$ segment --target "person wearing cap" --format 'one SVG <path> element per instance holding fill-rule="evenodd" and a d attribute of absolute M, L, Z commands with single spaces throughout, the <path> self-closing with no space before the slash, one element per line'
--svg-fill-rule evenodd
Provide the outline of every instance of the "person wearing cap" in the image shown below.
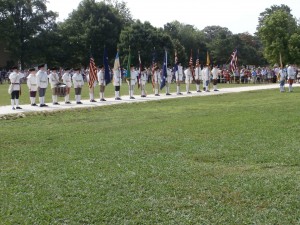
<path fill-rule="evenodd" d="M 106 101 L 104 97 L 104 93 L 106 84 L 105 77 L 105 70 L 104 65 L 100 65 L 99 68 L 99 70 L 97 74 L 99 84 L 100 88 L 100 101 Z"/>
<path fill-rule="evenodd" d="M 217 88 L 218 78 L 219 72 L 219 68 L 218 70 L 217 65 L 214 65 L 214 66 L 211 72 L 213 77 L 212 76 L 213 80 L 213 87 L 214 91 L 219 91 Z"/>
<path fill-rule="evenodd" d="M 11 105 L 13 110 L 18 109 L 22 109 L 19 105 L 19 98 L 21 90 L 21 80 L 24 76 L 24 74 L 19 72 L 18 68 L 19 67 L 15 66 L 13 67 L 12 68 L 12 73 L 10 73 L 9 78 L 11 85 Z"/>
<path fill-rule="evenodd" d="M 48 76 L 45 69 L 45 64 L 42 64 L 38 66 L 38 71 L 36 77 L 37 75 L 37 84 L 38 88 L 39 96 L 40 107 L 45 107 L 49 106 L 45 104 L 45 97 L 46 89 L 48 85 Z"/>
<path fill-rule="evenodd" d="M 183 66 L 182 68 L 181 63 L 178 63 L 177 67 L 177 71 L 175 71 L 175 75 L 177 87 L 177 95 L 182 95 L 182 93 L 180 91 L 180 84 L 183 80 Z"/>
<path fill-rule="evenodd" d="M 81 100 L 81 96 L 82 88 L 84 84 L 84 81 L 81 73 L 80 72 L 80 68 L 75 68 L 74 71 L 74 75 L 73 73 L 72 79 L 75 91 L 75 98 L 76 104 L 82 104 Z"/>
<path fill-rule="evenodd" d="M 30 98 L 31 106 L 37 106 L 36 101 L 36 94 L 38 89 L 37 84 L 36 70 L 34 68 L 30 68 L 32 69 L 29 69 L 29 74 L 27 78 L 27 85 L 29 89 L 30 94 Z"/>
<path fill-rule="evenodd" d="M 196 63 L 195 74 L 194 72 L 195 76 L 196 86 L 196 90 L 197 92 L 201 92 L 200 87 L 200 82 L 202 79 L 202 74 L 200 64 L 198 66 Z"/>
<path fill-rule="evenodd" d="M 120 67 L 114 67 L 113 72 L 113 84 L 115 88 L 115 100 L 123 100 L 120 97 L 120 89 L 122 82 L 121 71 Z"/>
<path fill-rule="evenodd" d="M 186 67 L 188 68 L 184 70 L 185 77 L 186 89 L 187 94 L 191 94 L 190 89 L 190 85 L 192 82 L 193 77 L 192 76 L 192 69 L 189 65 L 189 67 Z"/>
<path fill-rule="evenodd" d="M 205 65 L 205 66 L 202 71 L 203 85 L 205 92 L 209 92 L 211 90 L 209 90 L 210 74 L 210 70 L 209 65 Z"/>
<path fill-rule="evenodd" d="M 130 99 L 136 99 L 133 97 L 134 93 L 134 88 L 137 81 L 137 76 L 138 74 L 133 65 L 131 63 L 130 67 L 130 71 L 131 77 L 130 75 L 130 80 L 127 81 L 129 86 L 129 93 Z"/>
<path fill-rule="evenodd" d="M 96 102 L 96 100 L 94 98 L 94 90 L 97 85 L 97 80 L 95 80 L 94 83 L 93 82 L 91 89 L 89 86 L 89 94 L 90 102 Z M 86 71 L 87 76 L 86 76 L 88 84 L 90 81 L 90 71 L 88 68 Z"/>
<path fill-rule="evenodd" d="M 59 69 L 55 67 L 54 67 L 50 69 L 49 81 L 52 91 L 52 101 L 53 105 L 59 105 L 58 101 L 58 97 L 56 92 L 56 88 L 59 83 L 59 77 L 56 71 Z"/>
<path fill-rule="evenodd" d="M 145 86 L 147 82 L 147 72 L 146 68 L 142 71 L 141 72 L 139 82 L 140 82 L 141 90 L 141 97 L 146 97 L 146 91 Z"/>
<path fill-rule="evenodd" d="M 287 73 L 289 86 L 289 92 L 293 92 L 293 88 L 292 86 L 294 82 L 296 76 L 296 72 L 293 66 L 292 65 L 288 65 L 287 69 Z"/>
<path fill-rule="evenodd" d="M 70 73 L 70 67 L 69 69 L 68 67 L 64 69 L 64 73 L 62 77 L 63 82 L 66 86 L 65 105 L 66 104 L 71 104 L 70 99 L 70 90 L 72 86 L 72 81 Z"/>
<path fill-rule="evenodd" d="M 160 83 L 159 85 L 160 77 L 160 73 L 159 68 L 157 65 L 154 70 L 153 79 L 154 84 L 155 96 L 160 96 L 159 93 L 159 89 Z"/>
<path fill-rule="evenodd" d="M 166 95 L 171 95 L 170 90 L 170 86 L 172 82 L 172 71 L 170 67 L 170 64 L 168 64 L 167 70 L 166 85 Z"/>

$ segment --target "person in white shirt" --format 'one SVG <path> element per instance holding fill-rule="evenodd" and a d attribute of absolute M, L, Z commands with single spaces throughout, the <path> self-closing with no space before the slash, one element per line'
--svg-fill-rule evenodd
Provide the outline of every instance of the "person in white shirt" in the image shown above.
<path fill-rule="evenodd" d="M 70 68 L 65 68 L 64 71 L 64 73 L 62 77 L 63 82 L 66 86 L 65 104 L 71 104 L 70 99 L 70 90 L 72 86 L 72 81 L 71 76 L 69 72 L 70 72 Z"/>
<path fill-rule="evenodd" d="M 202 79 L 202 74 L 200 64 L 196 66 L 195 71 L 196 88 L 197 93 L 198 92 L 201 92 L 200 87 L 200 82 Z"/>
<path fill-rule="evenodd" d="M 100 101 L 106 101 L 104 97 L 104 93 L 106 84 L 105 77 L 105 69 L 103 65 L 102 64 L 99 68 L 99 70 L 97 74 L 99 84 L 100 88 Z"/>
<path fill-rule="evenodd" d="M 293 91 L 293 87 L 292 86 L 294 82 L 296 74 L 296 72 L 293 66 L 291 65 L 289 65 L 287 69 L 287 73 L 289 86 L 289 92 L 292 92 Z"/>
<path fill-rule="evenodd" d="M 286 69 L 287 68 L 280 68 L 279 72 L 280 86 L 280 92 L 285 92 L 285 82 L 287 74 Z"/>
<path fill-rule="evenodd" d="M 29 75 L 27 78 L 27 85 L 29 89 L 30 94 L 30 98 L 31 106 L 37 106 L 36 101 L 36 95 L 38 87 L 37 88 L 37 83 L 36 70 L 34 68 L 30 68 L 32 69 L 29 69 L 30 74 Z"/>
<path fill-rule="evenodd" d="M 139 80 L 141 88 L 141 97 L 146 97 L 146 92 L 145 87 L 147 80 L 147 72 L 145 67 L 145 70 L 141 71 L 140 79 Z"/>
<path fill-rule="evenodd" d="M 168 64 L 167 72 L 166 83 L 166 95 L 171 95 L 170 90 L 170 86 L 172 82 L 172 71 L 170 67 L 170 64 Z"/>
<path fill-rule="evenodd" d="M 213 85 L 214 91 L 219 91 L 217 88 L 218 78 L 219 72 L 220 72 L 218 68 L 217 69 L 217 65 L 215 65 L 211 72 L 213 77 Z"/>
<path fill-rule="evenodd" d="M 177 67 L 177 70 L 175 70 L 175 75 L 177 87 L 177 95 L 182 95 L 182 93 L 180 91 L 180 84 L 183 80 L 183 66 L 182 68 L 181 63 L 178 63 L 177 66 L 174 67 Z"/>
<path fill-rule="evenodd" d="M 210 74 L 210 70 L 209 65 L 205 65 L 205 66 L 202 71 L 203 84 L 205 92 L 209 92 L 211 90 L 209 90 Z"/>
<path fill-rule="evenodd" d="M 38 66 L 38 71 L 36 77 L 37 75 L 37 81 L 39 96 L 40 107 L 45 107 L 49 106 L 45 104 L 45 95 L 48 84 L 48 76 L 45 69 L 45 64 L 42 64 Z"/>
<path fill-rule="evenodd" d="M 21 80 L 24 76 L 24 74 L 19 72 L 18 67 L 16 66 L 14 67 L 12 67 L 12 73 L 10 73 L 9 78 L 11 85 L 11 105 L 13 110 L 18 109 L 22 109 L 19 105 L 19 97 L 21 93 Z"/>
<path fill-rule="evenodd" d="M 114 69 L 113 72 L 113 84 L 115 87 L 115 100 L 123 100 L 120 97 L 120 88 L 122 83 L 121 70 L 120 68 Z"/>
<path fill-rule="evenodd" d="M 75 98 L 76 104 L 82 104 L 81 100 L 81 96 L 82 88 L 84 84 L 84 81 L 81 73 L 80 72 L 80 68 L 75 68 L 74 71 L 74 75 L 73 73 L 72 79 L 75 91 Z"/>
<path fill-rule="evenodd" d="M 56 90 L 58 83 L 59 85 L 59 77 L 56 71 L 59 69 L 55 67 L 54 67 L 50 69 L 49 81 L 52 91 L 52 101 L 53 105 L 59 105 L 58 101 L 57 88 Z"/>
<path fill-rule="evenodd" d="M 192 83 L 193 77 L 192 73 L 193 69 L 190 67 L 188 67 L 184 72 L 185 76 L 186 90 L 187 94 L 191 94 L 190 89 L 190 84 Z"/>
<path fill-rule="evenodd" d="M 137 81 L 137 76 L 138 74 L 133 65 L 131 63 L 130 68 L 130 80 L 127 80 L 129 87 L 129 93 L 130 99 L 135 99 L 134 95 L 133 97 L 134 93 L 134 88 Z"/>
<path fill-rule="evenodd" d="M 152 77 L 154 85 L 155 96 L 160 96 L 159 93 L 160 82 L 160 78 L 161 76 L 160 71 L 158 66 L 156 66 L 154 70 L 153 77 Z"/>

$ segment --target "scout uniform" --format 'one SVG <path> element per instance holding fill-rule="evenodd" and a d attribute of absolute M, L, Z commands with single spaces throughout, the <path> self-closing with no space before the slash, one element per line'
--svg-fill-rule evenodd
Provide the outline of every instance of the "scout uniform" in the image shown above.
<path fill-rule="evenodd" d="M 11 74 L 10 72 L 9 78 L 11 85 L 11 105 L 13 110 L 17 109 L 21 109 L 23 108 L 19 107 L 19 99 L 21 88 L 21 80 L 24 76 L 24 74 L 18 72 L 18 68 L 16 66 L 12 68 L 13 72 Z"/>
<path fill-rule="evenodd" d="M 213 76 L 213 85 L 214 91 L 218 91 L 217 86 L 218 78 L 219 70 L 216 65 L 215 67 L 214 65 L 214 67 L 211 72 Z"/>
<path fill-rule="evenodd" d="M 293 91 L 293 87 L 292 86 L 294 82 L 296 74 L 294 67 L 291 65 L 289 65 L 287 69 L 288 80 L 289 86 L 289 92 L 292 92 Z"/>
<path fill-rule="evenodd" d="M 63 82 L 66 86 L 65 104 L 71 104 L 70 99 L 69 101 L 70 89 L 72 86 L 72 81 L 71 76 L 69 72 L 70 68 L 66 68 L 64 69 L 65 71 L 62 77 Z"/>
<path fill-rule="evenodd" d="M 80 73 L 80 68 L 78 68 L 74 69 L 75 73 L 73 74 L 72 79 L 75 91 L 75 100 L 77 104 L 82 104 L 81 100 L 81 96 L 82 86 L 84 85 L 84 81 L 82 75 Z"/>
<path fill-rule="evenodd" d="M 58 101 L 58 97 L 56 92 L 56 88 L 59 83 L 59 77 L 57 73 L 55 72 L 59 69 L 55 67 L 50 69 L 52 70 L 51 71 L 49 77 L 49 81 L 52 91 L 52 101 L 53 105 L 59 105 Z"/>
<path fill-rule="evenodd" d="M 184 71 L 185 77 L 186 88 L 187 94 L 191 94 L 190 89 L 190 85 L 192 82 L 192 72 L 190 67 L 189 67 Z"/>
<path fill-rule="evenodd" d="M 197 92 L 201 92 L 200 87 L 200 80 L 202 80 L 202 78 L 201 67 L 199 66 L 198 65 L 195 69 L 195 74 L 196 86 L 196 90 Z"/>
<path fill-rule="evenodd" d="M 38 66 L 38 70 L 39 69 L 36 76 L 37 76 L 37 84 L 38 88 L 39 96 L 40 107 L 44 107 L 49 106 L 45 104 L 45 97 L 46 89 L 48 85 L 48 78 L 47 74 L 45 70 L 45 66 L 46 65 L 42 64 Z"/>
<path fill-rule="evenodd" d="M 105 73 L 104 66 L 100 66 L 100 69 L 97 74 L 98 79 L 100 88 L 100 101 L 107 101 L 104 98 L 104 93 L 106 84 L 105 77 Z"/>
<path fill-rule="evenodd" d="M 172 80 L 172 70 L 169 68 L 167 68 L 167 72 L 166 83 L 166 95 L 171 95 L 170 92 L 170 87 Z"/>
<path fill-rule="evenodd" d="M 153 78 L 154 85 L 155 91 L 155 96 L 160 96 L 159 93 L 159 84 L 160 76 L 160 72 L 158 67 L 156 67 L 154 71 Z"/>
<path fill-rule="evenodd" d="M 209 88 L 210 74 L 210 70 L 208 65 L 206 65 L 203 69 L 202 71 L 203 85 L 205 91 L 208 92 L 209 92 Z"/>
<path fill-rule="evenodd" d="M 121 71 L 119 67 L 118 69 L 114 69 L 113 72 L 113 84 L 115 87 L 115 100 L 121 100 L 120 95 L 120 87 L 122 83 Z"/>
<path fill-rule="evenodd" d="M 97 85 L 97 80 L 95 80 L 92 86 L 92 88 L 89 88 L 89 92 L 90 102 L 96 102 L 96 100 L 94 98 L 94 89 Z M 88 84 L 90 80 L 90 74 L 88 69 L 87 71 L 87 80 Z"/>
<path fill-rule="evenodd" d="M 140 81 L 139 81 L 141 86 L 141 90 L 142 94 L 141 92 L 141 97 L 146 97 L 145 84 L 146 86 L 147 78 L 147 73 L 145 69 L 143 72 L 142 70 L 140 77 Z"/>
<path fill-rule="evenodd" d="M 177 95 L 182 95 L 182 93 L 180 91 L 180 83 L 182 82 L 183 78 L 183 66 L 182 68 L 181 63 L 180 63 L 177 65 L 178 69 L 175 73 L 175 75 L 177 86 Z"/>
<path fill-rule="evenodd" d="M 30 74 L 29 75 L 27 78 L 27 85 L 29 89 L 30 94 L 30 98 L 31 106 L 37 106 L 36 101 L 35 103 L 36 99 L 36 94 L 38 89 L 37 85 L 37 81 L 36 72 L 34 68 L 30 69 L 29 70 Z"/>
<path fill-rule="evenodd" d="M 129 86 L 129 93 L 130 99 L 136 99 L 133 97 L 134 93 L 134 88 L 137 81 L 137 74 L 136 70 L 135 70 L 133 65 L 130 65 L 131 75 L 130 80 L 127 81 Z"/>

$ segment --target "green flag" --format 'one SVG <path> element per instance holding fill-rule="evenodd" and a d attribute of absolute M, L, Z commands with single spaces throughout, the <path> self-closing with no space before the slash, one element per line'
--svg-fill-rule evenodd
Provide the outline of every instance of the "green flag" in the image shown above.
<path fill-rule="evenodd" d="M 131 61 L 131 52 L 129 47 L 128 63 L 127 64 L 126 79 L 129 80 L 131 79 L 131 73 L 130 69 Z"/>

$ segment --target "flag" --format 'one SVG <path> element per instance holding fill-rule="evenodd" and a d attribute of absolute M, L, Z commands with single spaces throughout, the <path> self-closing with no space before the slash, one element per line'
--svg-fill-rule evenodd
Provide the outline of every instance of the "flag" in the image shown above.
<path fill-rule="evenodd" d="M 192 75 L 194 82 L 195 80 L 194 74 L 193 61 L 193 55 L 192 50 L 191 48 L 191 53 L 190 58 L 189 65 Z"/>
<path fill-rule="evenodd" d="M 167 62 L 168 64 L 167 60 L 168 54 L 167 56 L 167 51 L 165 50 L 164 62 L 163 67 L 161 82 L 160 89 L 161 91 L 162 89 L 166 84 L 167 72 Z"/>
<path fill-rule="evenodd" d="M 91 56 L 90 58 L 89 73 L 89 87 L 92 88 L 94 84 L 94 82 L 98 80 L 97 75 L 97 69 L 93 58 Z"/>
<path fill-rule="evenodd" d="M 198 49 L 196 61 L 196 65 L 194 66 L 199 67 L 200 67 L 199 53 L 199 49 Z"/>
<path fill-rule="evenodd" d="M 207 50 L 207 54 L 206 65 L 209 66 L 210 64 L 210 57 L 208 52 Z"/>
<path fill-rule="evenodd" d="M 237 67 L 238 58 L 237 57 L 237 48 L 231 55 L 230 69 L 232 72 L 233 74 L 236 69 Z"/>
<path fill-rule="evenodd" d="M 282 58 L 281 53 L 280 51 L 280 57 L 279 55 L 280 61 L 280 67 L 283 68 Z"/>
<path fill-rule="evenodd" d="M 106 46 L 104 49 L 103 64 L 104 64 L 105 80 L 107 86 L 111 81 L 111 79 L 110 72 L 108 62 L 108 56 Z"/>
<path fill-rule="evenodd" d="M 117 49 L 117 52 L 114 63 L 114 70 L 119 70 L 120 68 L 119 52 Z"/>
<path fill-rule="evenodd" d="M 178 70 L 178 61 L 177 50 L 175 50 L 175 54 L 174 65 L 174 75 Z"/>
<path fill-rule="evenodd" d="M 139 67 L 138 82 L 138 88 L 140 88 L 140 82 L 142 70 L 142 64 L 140 55 L 140 51 L 138 52 L 139 62 Z"/>
<path fill-rule="evenodd" d="M 156 60 L 156 53 L 155 48 L 154 46 L 154 50 L 152 54 L 152 84 L 153 90 L 155 85 L 154 82 L 154 75 L 155 69 L 157 65 Z"/>
<path fill-rule="evenodd" d="M 129 46 L 129 52 L 127 65 L 126 78 L 127 82 L 129 79 L 129 83 L 131 79 L 131 73 L 130 69 L 131 61 L 131 51 Z"/>

